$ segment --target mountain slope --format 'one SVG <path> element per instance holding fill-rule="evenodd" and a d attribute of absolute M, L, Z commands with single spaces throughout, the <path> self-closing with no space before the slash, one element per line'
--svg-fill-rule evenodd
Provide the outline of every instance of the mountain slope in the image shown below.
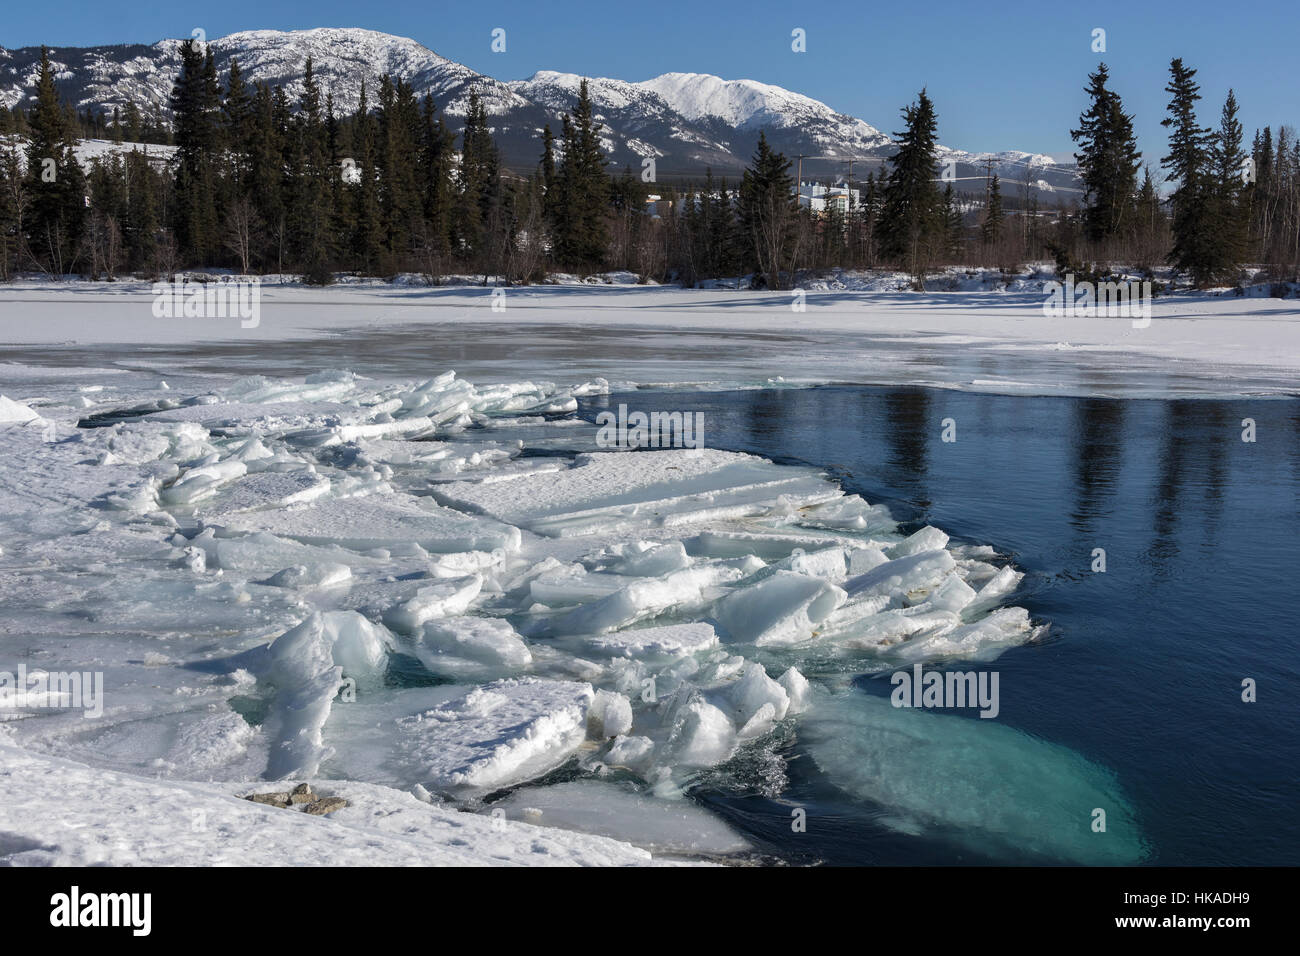
<path fill-rule="evenodd" d="M 850 170 L 861 178 L 893 151 L 892 138 L 867 123 L 802 94 L 749 79 L 729 80 L 702 73 L 668 73 L 642 82 L 592 77 L 589 85 L 597 119 L 604 124 L 602 143 L 612 164 L 640 170 L 643 158 L 654 157 L 660 178 L 701 178 L 707 165 L 719 175 L 735 176 L 747 164 L 762 131 L 775 148 L 802 160 L 804 178 L 842 177 Z M 533 169 L 540 153 L 542 126 L 548 123 L 558 135 L 561 115 L 575 104 L 581 76 L 544 70 L 525 80 L 502 82 L 440 55 L 411 39 L 357 28 L 320 28 L 300 31 L 251 30 L 211 41 L 216 67 L 223 76 L 234 56 L 250 80 L 284 85 L 295 95 L 306 58 L 311 57 L 318 77 L 340 113 L 355 111 L 364 79 L 373 104 L 382 75 L 405 78 L 420 96 L 430 94 L 457 131 L 474 87 L 483 98 L 507 165 L 519 170 Z M 51 49 L 61 94 L 80 108 L 110 112 L 133 101 L 146 112 L 163 116 L 180 60 L 175 39 L 152 44 Z M 1078 186 L 1073 168 L 1052 163 L 1048 157 L 1017 151 L 976 155 L 946 148 L 941 158 L 956 160 L 958 186 L 981 187 L 991 157 L 994 171 L 1010 184 L 1026 179 L 1038 191 L 1072 190 Z M 40 48 L 0 49 L 0 105 L 31 104 Z"/>

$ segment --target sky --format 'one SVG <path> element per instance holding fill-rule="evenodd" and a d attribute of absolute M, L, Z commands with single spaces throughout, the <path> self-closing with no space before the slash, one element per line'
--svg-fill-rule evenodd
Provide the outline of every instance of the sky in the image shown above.
<path fill-rule="evenodd" d="M 1169 60 L 1177 55 L 1197 70 L 1202 89 L 1201 122 L 1215 127 L 1228 87 L 1235 89 L 1247 138 L 1262 125 L 1300 124 L 1300 87 L 1294 70 L 1300 59 L 1300 3 L 1143 0 L 1081 4 L 928 0 L 921 3 L 826 2 L 684 2 L 680 0 L 590 0 L 458 2 L 392 0 L 378 5 L 346 0 L 224 0 L 219 4 L 174 0 L 165 5 L 54 0 L 43 4 L 13 1 L 0 24 L 0 46 L 86 46 L 187 37 L 198 27 L 211 39 L 239 30 L 361 27 L 411 37 L 439 54 L 501 80 L 520 79 L 545 69 L 638 81 L 670 71 L 710 73 L 771 83 L 813 97 L 891 134 L 900 128 L 899 110 L 925 86 L 937 105 L 941 143 L 970 151 L 1021 149 L 1068 158 L 1073 146 L 1069 133 L 1084 106 L 1087 75 L 1103 59 L 1135 123 L 1145 160 L 1157 165 L 1168 141 L 1163 127 Z M 506 52 L 492 52 L 492 30 L 505 29 Z M 793 30 L 805 31 L 806 51 L 792 50 Z M 1105 53 L 1093 51 L 1095 30 L 1104 30 Z"/>

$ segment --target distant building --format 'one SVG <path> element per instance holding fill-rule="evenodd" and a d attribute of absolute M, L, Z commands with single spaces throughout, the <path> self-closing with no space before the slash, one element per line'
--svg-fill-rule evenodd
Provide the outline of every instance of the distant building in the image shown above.
<path fill-rule="evenodd" d="M 845 181 L 829 185 L 815 182 L 800 182 L 798 190 L 798 201 L 800 206 L 818 214 L 824 213 L 830 208 L 835 208 L 842 214 L 847 213 L 851 203 L 855 205 L 859 202 L 859 190 L 850 187 Z"/>

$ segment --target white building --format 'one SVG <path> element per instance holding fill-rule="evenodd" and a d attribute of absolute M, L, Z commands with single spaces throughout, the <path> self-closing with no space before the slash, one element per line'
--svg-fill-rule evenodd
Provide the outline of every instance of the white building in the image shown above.
<path fill-rule="evenodd" d="M 810 209 L 813 213 L 823 213 L 830 207 L 837 208 L 840 213 L 847 213 L 850 203 L 857 205 L 859 198 L 859 191 L 842 182 L 829 185 L 815 182 L 800 182 L 798 190 L 798 202 L 801 207 Z"/>

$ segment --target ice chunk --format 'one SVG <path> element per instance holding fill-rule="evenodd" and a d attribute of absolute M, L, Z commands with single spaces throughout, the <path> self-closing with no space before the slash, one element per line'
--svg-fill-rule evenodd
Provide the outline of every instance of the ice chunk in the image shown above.
<path fill-rule="evenodd" d="M 719 602 L 716 609 L 716 617 L 730 640 L 763 645 L 800 643 L 812 639 L 816 627 L 845 601 L 845 591 L 823 580 L 787 571 L 778 571 L 756 584 L 734 591 Z"/>
<path fill-rule="evenodd" d="M 963 613 L 968 616 L 976 615 L 995 606 L 1016 590 L 1024 574 L 1009 566 L 1003 568 L 990 580 L 984 584 L 964 609 Z"/>
<path fill-rule="evenodd" d="M 633 721 L 631 704 L 627 697 L 620 693 L 604 690 L 597 690 L 591 703 L 588 716 L 589 733 L 591 737 L 602 740 L 626 734 L 631 730 Z"/>
<path fill-rule="evenodd" d="M 890 560 L 881 549 L 874 547 L 864 547 L 851 552 L 849 556 L 849 563 L 848 574 L 855 577 L 863 574 Z"/>
<path fill-rule="evenodd" d="M 949 540 L 949 536 L 942 531 L 931 526 L 925 526 L 894 546 L 888 552 L 889 557 L 895 559 L 930 551 L 944 550 Z"/>
<path fill-rule="evenodd" d="M 359 498 L 325 498 L 300 508 L 232 515 L 212 522 L 229 531 L 264 531 L 309 544 L 337 544 L 358 551 L 393 547 L 414 543 L 433 553 L 504 550 L 517 552 L 521 541 L 519 529 L 444 508 L 410 496 L 371 495 Z"/>
<path fill-rule="evenodd" d="M 688 542 L 688 551 L 693 555 L 721 559 L 757 557 L 765 561 L 771 561 L 789 558 L 795 550 L 810 552 L 843 545 L 843 539 L 795 533 L 776 533 L 711 530 L 702 532 Z"/>
<path fill-rule="evenodd" d="M 807 679 L 795 667 L 790 667 L 776 680 L 786 692 L 789 702 L 787 713 L 792 715 L 804 712 L 811 703 L 811 687 Z"/>
<path fill-rule="evenodd" d="M 353 611 L 316 613 L 275 640 L 269 647 L 266 678 L 274 690 L 264 726 L 271 746 L 266 775 L 271 780 L 293 775 L 313 775 L 330 752 L 323 744 L 321 730 L 330 713 L 332 700 L 343 685 L 345 676 L 372 687 L 381 681 L 392 637 Z"/>
<path fill-rule="evenodd" d="M 802 526 L 860 531 L 881 532 L 894 530 L 894 523 L 888 508 L 882 505 L 871 506 L 859 496 L 849 495 L 806 510 L 805 514 L 800 517 L 799 522 Z"/>
<path fill-rule="evenodd" d="M 679 657 L 718 646 L 718 637 L 711 624 L 699 622 L 626 630 L 587 639 L 587 647 L 594 652 L 611 656 L 643 659 L 649 658 Z"/>
<path fill-rule="evenodd" d="M 23 424 L 41 419 L 41 416 L 27 405 L 10 399 L 0 393 L 0 424 Z"/>
<path fill-rule="evenodd" d="M 298 565 L 281 570 L 267 579 L 265 583 L 270 586 L 295 589 L 324 588 L 339 587 L 351 581 L 352 571 L 348 565 L 334 562 L 324 562 L 310 565 Z"/>
<path fill-rule="evenodd" d="M 654 743 L 650 738 L 643 736 L 618 736 L 612 743 L 602 759 L 607 765 L 615 767 L 624 767 L 638 773 L 643 772 L 652 759 L 655 747 Z"/>
<path fill-rule="evenodd" d="M 533 601 L 552 607 L 570 606 L 601 598 L 627 586 L 627 580 L 619 575 L 595 573 L 589 573 L 578 564 L 540 574 L 530 582 L 529 589 Z"/>
<path fill-rule="evenodd" d="M 423 625 L 415 651 L 420 660 L 436 672 L 472 670 L 474 665 L 511 671 L 521 671 L 532 665 L 532 655 L 524 641 L 507 621 L 496 618 L 457 616 L 429 622 Z"/>
<path fill-rule="evenodd" d="M 244 476 L 221 490 L 212 501 L 203 506 L 203 513 L 212 515 L 282 507 L 309 502 L 327 494 L 331 488 L 329 480 L 311 471 L 302 470 L 289 472 L 266 472 Z"/>
<path fill-rule="evenodd" d="M 814 577 L 822 578 L 834 582 L 842 581 L 847 574 L 849 549 L 841 547 L 834 547 L 811 552 L 796 551 L 787 559 L 778 563 L 775 567 Z"/>
<path fill-rule="evenodd" d="M 525 678 L 520 680 L 501 680 L 473 689 L 463 696 L 418 715 L 399 720 L 399 751 L 405 761 L 419 768 L 429 788 L 462 796 L 519 784 L 553 770 L 570 757 L 586 739 L 587 711 L 594 694 L 589 683 Z"/>
<path fill-rule="evenodd" d="M 729 826 L 689 800 L 666 800 L 633 791 L 625 785 L 593 780 L 583 780 L 518 791 L 493 806 L 504 808 L 508 819 L 620 839 L 658 853 L 724 855 L 750 850 L 749 844 Z"/>
<path fill-rule="evenodd" d="M 218 487 L 243 476 L 247 473 L 247 467 L 244 462 L 234 459 L 227 459 L 195 466 L 186 470 L 167 488 L 161 492 L 160 497 L 165 503 L 175 505 L 191 504 L 213 494 Z"/>
<path fill-rule="evenodd" d="M 939 583 L 955 566 L 955 560 L 945 549 L 921 552 L 891 560 L 847 581 L 844 589 L 853 598 L 880 595 L 901 595 L 931 587 Z"/>
<path fill-rule="evenodd" d="M 609 566 L 609 570 L 618 574 L 642 577 L 654 577 L 691 567 L 692 560 L 687 554 L 682 541 L 674 541 L 655 546 L 645 542 L 637 542 L 623 550 L 621 558 Z"/>
<path fill-rule="evenodd" d="M 726 696 L 733 709 L 734 723 L 741 728 L 740 737 L 757 736 L 771 729 L 772 725 L 786 716 L 790 703 L 789 695 L 780 683 L 770 678 L 761 664 L 752 661 L 746 665 L 742 678 L 726 688 Z"/>
<path fill-rule="evenodd" d="M 415 596 L 385 611 L 383 615 L 384 622 L 395 630 L 407 633 L 415 631 L 419 626 L 432 619 L 462 614 L 482 590 L 483 576 L 475 574 L 467 577 L 441 580 L 436 583 L 418 588 Z"/>
<path fill-rule="evenodd" d="M 952 573 L 944 581 L 942 585 L 932 591 L 926 603 L 935 608 L 957 613 L 970 604 L 976 598 L 976 591 L 963 581 L 956 573 Z"/>
<path fill-rule="evenodd" d="M 997 609 L 979 622 L 943 629 L 931 635 L 919 635 L 898 648 L 898 655 L 909 661 L 942 657 L 984 661 L 993 660 L 1009 647 L 1025 643 L 1033 638 L 1035 632 L 1026 609 L 1017 607 Z"/>
<path fill-rule="evenodd" d="M 557 634 L 598 634 L 619 629 L 674 609 L 694 608 L 707 602 L 709 589 L 740 578 L 740 572 L 728 568 L 714 567 L 695 567 L 656 578 L 638 580 L 605 597 L 576 609 L 551 623 Z"/>
<path fill-rule="evenodd" d="M 691 697 L 677 712 L 668 745 L 675 765 L 685 768 L 707 768 L 723 762 L 733 753 L 737 744 L 736 728 L 723 710 L 696 694 Z"/>
<path fill-rule="evenodd" d="M 570 536 L 604 530 L 670 526 L 707 517 L 739 517 L 766 513 L 783 497 L 790 502 L 816 502 L 839 496 L 839 491 L 817 471 L 773 464 L 752 456 L 708 449 L 698 453 L 689 451 L 617 452 L 579 455 L 572 469 L 550 475 L 526 475 L 495 483 L 448 483 L 431 490 L 440 502 L 486 514 L 549 536 Z"/>

